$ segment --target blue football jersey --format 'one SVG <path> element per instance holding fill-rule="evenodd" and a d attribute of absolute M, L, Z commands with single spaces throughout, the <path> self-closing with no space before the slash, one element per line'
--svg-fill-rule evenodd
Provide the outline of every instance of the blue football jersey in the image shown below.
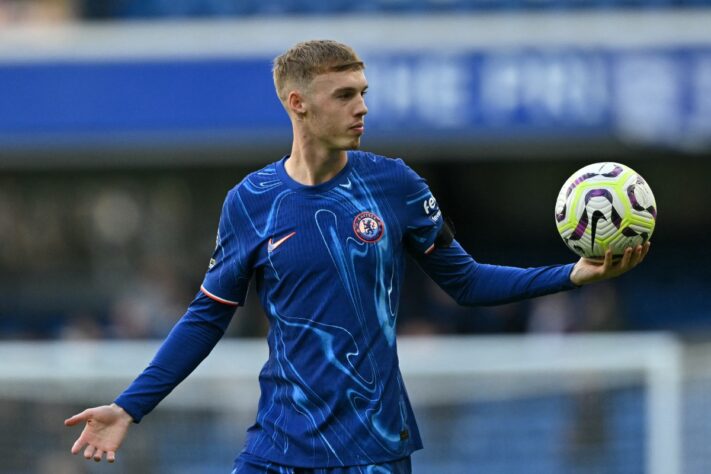
<path fill-rule="evenodd" d="M 248 431 L 247 452 L 276 462 L 300 466 L 330 466 L 372 463 L 402 458 L 422 445 L 398 366 L 395 332 L 404 268 L 405 247 L 422 254 L 432 247 L 443 220 L 426 182 L 400 161 L 362 152 L 350 152 L 345 168 L 330 181 L 316 186 L 304 186 L 292 180 L 284 170 L 285 159 L 249 175 L 229 193 L 223 208 L 216 251 L 201 289 L 219 301 L 237 304 L 242 303 L 252 275 L 270 325 L 268 340 L 271 354 L 260 375 L 261 395 L 256 423 Z"/>
<path fill-rule="evenodd" d="M 429 275 L 460 304 L 469 305 L 502 303 L 573 288 L 569 276 L 573 265 L 559 265 L 527 269 L 479 264 L 456 241 L 437 247 L 444 219 L 425 181 L 401 161 L 359 151 L 349 151 L 347 164 L 333 179 L 316 186 L 303 186 L 289 177 L 284 168 L 287 157 L 249 175 L 228 193 L 222 211 L 215 250 L 198 296 L 164 342 L 151 364 L 116 400 L 137 422 L 199 364 L 221 337 L 237 305 L 243 304 L 249 283 L 253 280 L 270 324 L 268 336 L 269 356 L 260 374 L 261 395 L 256 421 L 249 429 L 244 451 L 251 455 L 285 465 L 301 467 L 323 467 L 371 464 L 399 459 L 423 446 L 399 369 L 395 332 L 405 265 L 405 252 L 409 252 Z"/>

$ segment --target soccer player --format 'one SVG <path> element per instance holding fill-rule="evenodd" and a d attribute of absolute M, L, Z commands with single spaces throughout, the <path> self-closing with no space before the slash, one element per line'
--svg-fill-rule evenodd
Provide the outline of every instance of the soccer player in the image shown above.
<path fill-rule="evenodd" d="M 238 305 L 243 304 L 249 281 L 253 278 L 271 328 L 268 333 L 269 357 L 260 374 L 261 396 L 255 423 L 247 430 L 246 444 L 235 462 L 233 474 L 270 473 L 410 473 L 410 454 L 423 446 L 398 366 L 395 332 L 406 252 L 461 305 L 498 304 L 552 293 L 620 275 L 643 261 L 650 244 L 627 250 L 620 262 L 614 263 L 609 252 L 601 264 L 583 258 L 573 264 L 524 269 L 478 263 L 457 243 L 425 181 L 401 161 L 358 150 L 368 110 L 364 99 L 368 86 L 362 61 L 350 47 L 333 41 L 301 42 L 275 59 L 273 72 L 276 91 L 292 122 L 293 140 L 291 154 L 249 175 L 226 195 L 219 224 L 217 245 L 198 295 L 163 343 L 152 362 L 112 404 L 88 409 L 64 421 L 67 426 L 86 424 L 70 452 L 77 454 L 84 448 L 84 458 L 113 461 L 131 423 L 137 423 L 204 359 L 222 336 Z"/>

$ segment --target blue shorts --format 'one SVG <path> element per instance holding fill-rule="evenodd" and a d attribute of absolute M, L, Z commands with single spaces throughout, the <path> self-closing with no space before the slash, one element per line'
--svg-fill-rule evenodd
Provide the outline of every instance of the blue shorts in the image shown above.
<path fill-rule="evenodd" d="M 242 452 L 235 462 L 235 467 L 231 474 L 411 474 L 411 460 L 409 456 L 399 460 L 378 464 L 354 466 L 326 468 L 304 468 L 292 467 L 276 464 Z"/>

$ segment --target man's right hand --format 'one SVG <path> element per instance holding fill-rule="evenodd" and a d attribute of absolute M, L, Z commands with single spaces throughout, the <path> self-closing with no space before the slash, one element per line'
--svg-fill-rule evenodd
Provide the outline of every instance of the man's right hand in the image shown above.
<path fill-rule="evenodd" d="M 105 453 L 107 461 L 111 463 L 115 461 L 116 453 L 128 431 L 129 426 L 133 421 L 130 415 L 116 404 L 112 404 L 88 409 L 65 420 L 65 426 L 73 426 L 86 421 L 84 429 L 72 447 L 71 452 L 75 455 L 79 453 L 85 445 L 84 456 L 87 460 L 92 459 L 96 462 L 100 462 Z"/>

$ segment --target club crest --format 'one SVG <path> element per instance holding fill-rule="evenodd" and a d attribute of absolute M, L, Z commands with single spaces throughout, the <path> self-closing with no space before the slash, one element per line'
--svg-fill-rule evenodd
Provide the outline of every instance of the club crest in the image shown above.
<path fill-rule="evenodd" d="M 353 224 L 353 229 L 357 237 L 364 242 L 369 243 L 376 243 L 381 239 L 384 232 L 384 226 L 382 220 L 376 214 L 366 211 L 358 214 L 355 218 Z"/>

